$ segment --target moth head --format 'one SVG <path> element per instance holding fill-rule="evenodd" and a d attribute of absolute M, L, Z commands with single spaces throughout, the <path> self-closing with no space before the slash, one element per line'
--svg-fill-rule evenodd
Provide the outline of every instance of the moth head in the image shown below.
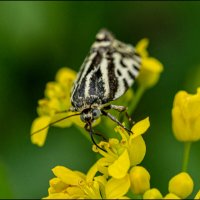
<path fill-rule="evenodd" d="M 87 109 L 83 110 L 80 116 L 81 120 L 84 122 L 90 122 L 94 121 L 94 120 L 99 118 L 101 114 L 101 111 L 99 109 L 95 108 L 96 109 Z"/>

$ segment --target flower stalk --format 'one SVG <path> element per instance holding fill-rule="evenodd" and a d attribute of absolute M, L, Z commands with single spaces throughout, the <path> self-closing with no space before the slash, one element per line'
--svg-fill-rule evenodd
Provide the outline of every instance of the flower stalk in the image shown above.
<path fill-rule="evenodd" d="M 183 159 L 182 170 L 184 172 L 186 172 L 188 168 L 189 159 L 191 146 L 192 143 L 190 142 L 185 142 L 184 145 Z"/>
<path fill-rule="evenodd" d="M 134 101 L 133 101 L 131 105 L 130 103 L 129 109 L 128 107 L 129 113 L 131 113 L 131 116 L 133 114 L 136 108 L 144 93 L 146 89 L 144 86 L 140 85 L 137 90 L 134 97 Z"/>

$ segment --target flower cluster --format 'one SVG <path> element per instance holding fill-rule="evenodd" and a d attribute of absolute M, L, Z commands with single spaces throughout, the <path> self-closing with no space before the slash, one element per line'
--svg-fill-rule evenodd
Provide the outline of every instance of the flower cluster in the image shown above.
<path fill-rule="evenodd" d="M 108 142 L 100 142 L 99 145 L 102 149 L 93 146 L 93 151 L 100 154 L 101 156 L 89 170 L 87 174 L 84 174 L 78 171 L 74 171 L 62 166 L 58 166 L 53 169 L 53 172 L 56 177 L 50 180 L 50 186 L 48 190 L 48 194 L 47 199 L 122 199 L 135 198 L 139 196 L 143 199 L 185 199 L 192 193 L 194 185 L 192 178 L 187 172 L 181 172 L 170 179 L 168 187 L 169 193 L 164 196 L 161 193 L 158 188 L 151 188 L 149 172 L 144 167 L 139 165 L 142 161 L 146 152 L 146 146 L 142 136 L 150 126 L 149 117 L 133 125 L 132 130 L 133 134 L 129 135 L 121 127 L 117 126 L 115 130 L 120 136 L 122 139 L 110 138 Z M 199 191 L 194 198 L 199 199 Z"/>
<path fill-rule="evenodd" d="M 143 187 L 144 180 L 139 187 L 138 183 L 141 181 L 134 177 L 136 177 L 141 174 L 145 171 L 148 174 L 147 170 L 140 166 L 135 166 L 141 163 L 145 155 L 146 151 L 146 146 L 142 136 L 150 126 L 149 117 L 139 122 L 134 125 L 131 130 L 134 134 L 129 135 L 124 129 L 119 126 L 116 127 L 115 131 L 120 135 L 120 139 L 110 138 L 108 142 L 100 142 L 99 145 L 102 149 L 97 148 L 94 144 L 93 151 L 100 154 L 102 156 L 90 169 L 86 175 L 82 174 L 81 172 L 71 171 L 70 169 L 60 166 L 54 167 L 53 172 L 56 177 L 50 180 L 49 196 L 46 198 L 67 198 L 71 199 L 78 198 L 82 198 L 89 199 L 93 198 L 98 199 L 116 199 L 127 198 L 127 193 L 131 187 L 135 194 L 141 194 L 147 190 L 150 186 L 149 181 L 150 181 L 150 177 L 146 180 L 148 183 Z"/>
<path fill-rule="evenodd" d="M 38 103 L 37 111 L 39 116 L 33 121 L 31 129 L 31 136 L 31 140 L 33 144 L 37 144 L 39 146 L 43 146 L 45 141 L 49 126 L 48 125 L 72 114 L 72 112 L 64 112 L 62 111 L 67 111 L 70 107 L 71 106 L 70 99 L 70 91 L 72 87 L 74 81 L 76 77 L 76 72 L 68 68 L 62 68 L 57 72 L 55 80 L 56 81 L 47 83 L 45 91 L 45 98 L 39 100 Z M 83 126 L 83 124 L 79 116 L 74 116 L 76 117 L 67 118 L 67 120 L 62 120 L 52 125 L 62 127 L 68 127 L 72 125 L 72 123 L 73 123 L 79 126 Z M 48 127 L 43 130 L 38 132 L 37 131 L 46 126 Z M 32 134 L 33 133 L 34 133 L 37 132 L 37 134 Z"/>

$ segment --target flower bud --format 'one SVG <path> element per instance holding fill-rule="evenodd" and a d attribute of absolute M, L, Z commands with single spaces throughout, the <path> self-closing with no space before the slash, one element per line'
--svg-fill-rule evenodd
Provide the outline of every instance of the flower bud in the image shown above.
<path fill-rule="evenodd" d="M 132 169 L 130 171 L 130 177 L 131 185 L 131 189 L 134 194 L 143 194 L 146 190 L 150 189 L 150 175 L 147 170 L 143 167 L 139 166 L 134 166 L 136 167 L 132 167 Z"/>
<path fill-rule="evenodd" d="M 191 194 L 193 190 L 193 186 L 194 186 L 192 178 L 185 172 L 182 172 L 172 178 L 169 182 L 169 184 L 168 188 L 169 192 L 174 194 L 181 198 L 182 199 L 186 198 Z"/>
<path fill-rule="evenodd" d="M 142 61 L 141 70 L 137 80 L 138 80 L 139 84 L 145 88 L 149 88 L 154 86 L 158 81 L 160 76 L 160 74 L 163 70 L 163 65 L 157 59 L 148 56 L 148 53 L 146 49 L 148 45 L 148 40 L 146 39 L 142 39 L 136 46 L 136 50 L 141 56 L 142 57 Z"/>
<path fill-rule="evenodd" d="M 200 139 L 200 88 L 197 89 L 197 94 L 188 94 L 188 93 L 184 91 L 180 91 L 176 94 L 173 105 L 172 114 L 172 126 L 174 134 L 177 139 L 177 140 L 186 142 L 187 141 L 196 141 Z"/>
<path fill-rule="evenodd" d="M 154 188 L 148 190 L 144 193 L 143 198 L 144 199 L 162 199 L 163 198 L 162 195 L 158 189 Z"/>

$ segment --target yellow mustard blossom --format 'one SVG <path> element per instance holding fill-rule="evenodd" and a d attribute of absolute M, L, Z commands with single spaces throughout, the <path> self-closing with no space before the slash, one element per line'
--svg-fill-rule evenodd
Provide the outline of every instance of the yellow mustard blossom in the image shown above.
<path fill-rule="evenodd" d="M 195 198 L 196 199 L 200 199 L 200 190 L 199 190 L 196 195 Z"/>
<path fill-rule="evenodd" d="M 153 188 L 148 190 L 144 193 L 143 198 L 144 199 L 162 199 L 163 197 L 159 190 L 157 188 Z"/>
<path fill-rule="evenodd" d="M 185 91 L 179 91 L 176 95 L 174 99 L 172 113 L 172 126 L 174 134 L 177 140 L 186 142 L 196 141 L 200 139 L 200 88 L 198 88 L 196 94 L 189 94 Z"/>
<path fill-rule="evenodd" d="M 169 184 L 168 188 L 169 192 L 174 194 L 181 198 L 182 199 L 186 198 L 192 193 L 194 184 L 193 185 L 193 181 L 189 174 L 185 172 L 182 172 L 172 178 L 169 182 Z"/>
<path fill-rule="evenodd" d="M 31 133 L 33 133 L 50 124 L 51 123 L 56 121 L 71 114 L 72 113 L 60 113 L 56 114 L 57 112 L 61 112 L 70 108 L 70 91 L 73 83 L 76 76 L 76 72 L 68 68 L 61 68 L 56 75 L 56 81 L 47 83 L 45 91 L 45 98 L 38 101 L 38 105 L 37 110 L 39 117 L 38 117 L 33 121 L 31 129 Z M 43 145 L 45 141 L 48 130 L 48 128 L 45 129 L 37 133 L 32 135 L 31 138 L 32 143 L 36 144 L 39 146 L 43 146 Z M 79 121 L 78 117 L 73 117 L 66 120 L 64 120 L 53 125 L 56 125 L 54 126 L 65 127 L 69 126 L 74 122 Z"/>
<path fill-rule="evenodd" d="M 131 189 L 134 195 L 135 194 L 144 194 L 144 192 L 150 189 L 150 175 L 149 173 L 144 167 L 140 166 L 135 166 L 133 167 L 132 167 L 129 174 L 130 174 L 131 188 Z"/>
<path fill-rule="evenodd" d="M 130 187 L 130 180 L 128 175 L 127 175 L 122 178 L 118 179 L 112 177 L 110 178 L 107 174 L 107 173 L 104 174 L 105 170 L 104 172 L 100 171 L 99 170 L 99 162 L 100 162 L 99 160 L 91 167 L 86 176 L 86 180 L 88 183 L 95 182 L 93 181 L 98 182 L 100 190 L 101 198 L 106 199 L 126 199 L 129 197 L 125 196 L 124 196 L 128 191 Z M 99 172 L 103 174 L 102 176 L 94 176 Z M 97 197 L 96 198 L 97 200 Z"/>
<path fill-rule="evenodd" d="M 149 127 L 150 125 L 148 116 L 146 119 L 142 120 L 134 125 L 131 130 L 134 133 L 129 135 L 122 127 L 118 126 L 115 129 L 117 133 L 121 135 L 121 140 L 114 138 L 110 138 L 108 142 L 100 142 L 99 145 L 102 149 L 105 149 L 105 151 L 102 150 L 93 145 L 93 150 L 100 153 L 103 157 L 99 159 L 98 164 L 98 170 L 103 173 L 113 177 L 114 178 L 118 179 L 122 178 L 126 176 L 131 166 L 134 166 L 140 163 L 143 159 L 145 155 L 146 151 L 146 146 L 144 141 L 141 135 L 144 134 Z"/>
<path fill-rule="evenodd" d="M 149 41 L 149 40 L 145 38 L 138 42 L 138 43 L 136 46 L 136 51 L 141 55 L 142 59 L 142 61 L 141 70 L 137 80 L 138 80 L 139 84 L 145 88 L 149 88 L 154 86 L 158 81 L 160 76 L 160 74 L 163 70 L 163 66 L 162 63 L 155 58 L 151 57 L 149 57 L 149 55 L 146 49 L 148 45 Z"/>
<path fill-rule="evenodd" d="M 62 166 L 57 166 L 52 170 L 56 178 L 51 179 L 49 183 L 50 183 L 50 186 L 48 190 L 49 195 L 45 198 L 52 199 L 57 199 L 55 198 L 62 199 L 79 198 L 84 196 L 84 194 L 81 188 L 85 183 L 85 175 L 79 172 L 73 171 L 69 169 Z"/>
<path fill-rule="evenodd" d="M 96 175 L 92 173 L 94 172 L 95 164 L 89 171 L 87 175 L 84 174 L 78 171 L 73 171 L 63 166 L 59 166 L 55 167 L 52 171 L 56 177 L 50 180 L 50 186 L 48 190 L 48 196 L 44 199 L 116 199 L 129 198 L 124 195 L 128 192 L 130 185 L 130 181 L 128 175 L 121 179 L 117 179 L 111 178 L 108 180 L 103 176 L 91 177 L 91 174 Z"/>

